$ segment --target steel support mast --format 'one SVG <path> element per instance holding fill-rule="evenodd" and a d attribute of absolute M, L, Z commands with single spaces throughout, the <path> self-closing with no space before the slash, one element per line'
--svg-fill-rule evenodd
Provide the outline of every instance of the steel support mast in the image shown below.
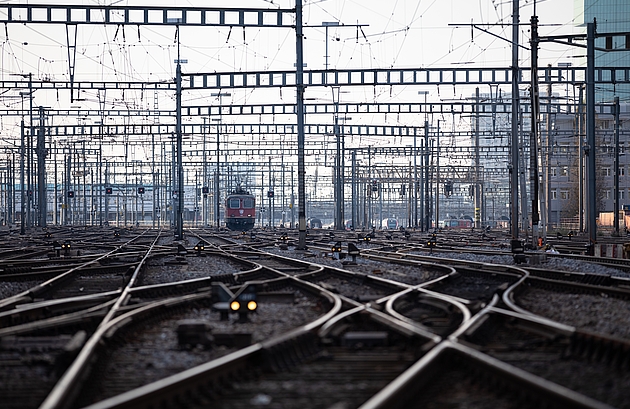
<path fill-rule="evenodd" d="M 519 22 L 519 0 L 513 0 L 512 29 L 512 91 L 511 124 L 511 142 L 510 146 L 511 152 L 511 164 L 510 185 L 511 189 L 510 210 L 512 249 L 514 251 L 519 236 L 518 217 L 518 202 L 519 198 L 518 189 L 518 180 L 519 174 L 518 170 L 519 150 L 518 126 L 519 110 L 519 96 L 518 77 L 520 72 L 518 65 L 518 50 L 519 32 L 518 28 Z"/>
<path fill-rule="evenodd" d="M 304 122 L 304 95 L 303 74 L 303 38 L 302 15 L 302 0 L 296 0 L 296 89 L 297 99 L 296 104 L 297 122 L 298 162 L 298 221 L 299 237 L 297 249 L 302 250 L 306 249 L 306 216 L 305 207 L 306 203 L 305 184 L 305 166 L 304 147 L 305 143 Z"/>

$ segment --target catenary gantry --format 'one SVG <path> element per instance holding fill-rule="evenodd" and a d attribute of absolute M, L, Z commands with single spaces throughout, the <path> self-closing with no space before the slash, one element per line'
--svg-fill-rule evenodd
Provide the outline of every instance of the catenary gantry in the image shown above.
<path fill-rule="evenodd" d="M 76 51 L 76 30 L 70 29 L 67 34 L 71 81 L 40 81 L 24 76 L 24 81 L 2 81 L 0 87 L 17 90 L 71 90 L 73 97 L 75 91 L 96 90 L 151 90 L 172 92 L 248 88 L 298 88 L 298 95 L 306 87 L 391 86 L 425 85 L 438 87 L 451 87 L 467 85 L 488 85 L 531 84 L 531 74 L 529 68 L 429 68 L 328 70 L 303 70 L 298 63 L 296 71 L 279 71 L 228 73 L 182 73 L 177 81 L 171 79 L 157 82 L 130 82 L 74 81 L 74 58 L 71 54 Z M 0 9 L 0 21 L 7 23 L 43 23 L 64 24 L 70 28 L 80 24 L 98 24 L 169 25 L 174 26 L 199 25 L 303 28 L 293 18 L 297 10 L 239 9 L 230 10 L 206 8 L 165 8 L 146 7 L 31 5 L 3 5 Z M 511 103 L 484 103 L 478 100 L 474 102 L 427 104 L 316 104 L 311 112 L 306 104 L 303 109 L 305 114 L 324 113 L 336 115 L 355 112 L 369 114 L 379 113 L 422 114 L 444 113 L 466 115 L 511 113 Z M 205 134 L 208 127 L 204 124 L 180 125 L 150 125 L 138 124 L 116 125 L 82 125 L 76 126 L 56 125 L 47 127 L 48 134 L 98 138 L 107 135 Z M 630 68 L 597 68 L 588 73 L 585 67 L 548 67 L 535 70 L 538 84 L 565 84 L 579 87 L 588 82 L 618 84 L 630 82 Z M 418 126 L 308 125 L 306 132 L 312 134 L 387 136 L 413 136 L 424 137 L 426 146 L 419 147 L 424 153 L 428 152 L 428 129 Z M 300 113 L 300 101 L 296 104 L 278 104 L 225 107 L 176 107 L 177 115 L 199 116 L 234 115 L 293 114 Z M 296 125 L 230 125 L 245 134 L 258 133 L 300 135 L 303 129 L 299 117 Z M 541 113 L 576 113 L 579 109 L 577 104 L 541 104 Z M 147 109 L 147 115 L 154 118 L 162 115 Z M 529 113 L 529 106 L 521 104 L 520 111 Z M 99 110 L 95 116 L 109 115 L 105 110 Z M 231 134 L 227 126 L 220 134 Z M 478 157 L 481 150 L 477 147 L 474 153 Z M 600 110 L 605 111 L 610 107 L 602 106 Z M 419 151 L 414 148 L 413 156 Z"/>

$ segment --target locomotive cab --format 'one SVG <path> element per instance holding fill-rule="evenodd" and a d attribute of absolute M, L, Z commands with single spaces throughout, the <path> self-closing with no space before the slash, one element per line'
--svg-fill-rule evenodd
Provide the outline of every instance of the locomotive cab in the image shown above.
<path fill-rule="evenodd" d="M 226 197 L 225 208 L 225 219 L 226 227 L 231 230 L 240 231 L 246 231 L 251 229 L 254 227 L 255 215 L 255 196 L 242 189 L 238 189 Z"/>

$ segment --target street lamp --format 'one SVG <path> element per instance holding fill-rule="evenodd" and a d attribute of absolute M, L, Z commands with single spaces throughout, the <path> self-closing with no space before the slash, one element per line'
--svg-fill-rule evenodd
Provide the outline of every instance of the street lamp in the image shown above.
<path fill-rule="evenodd" d="M 175 235 L 178 240 L 183 240 L 183 222 L 184 190 L 183 161 L 182 120 L 181 116 L 182 96 L 181 64 L 189 62 L 185 59 L 181 59 L 180 52 L 179 29 L 179 24 L 176 26 L 177 48 L 177 57 L 174 61 L 176 64 L 176 157 L 176 173 L 177 197 L 174 204 L 177 206 L 177 210 L 174 214 L 175 224 L 176 230 Z M 180 23 L 180 19 L 172 18 L 167 20 L 173 23 Z"/>
<path fill-rule="evenodd" d="M 222 97 L 226 96 L 230 96 L 233 94 L 226 92 L 222 93 L 211 93 L 211 96 L 219 98 L 219 118 L 214 120 L 218 121 L 217 127 L 216 150 L 216 162 L 215 185 L 215 220 L 217 230 L 220 226 L 220 191 L 219 187 L 220 179 L 220 128 L 222 117 Z"/>
<path fill-rule="evenodd" d="M 339 125 L 340 120 L 344 121 L 353 119 L 350 117 L 339 117 L 340 87 L 331 87 L 333 94 L 333 102 L 335 106 L 334 121 L 334 134 L 336 138 L 336 154 L 334 178 L 334 189 L 335 211 L 335 215 L 334 219 L 335 223 L 334 230 L 345 230 L 344 211 L 344 170 L 345 166 L 344 161 L 344 148 Z"/>
<path fill-rule="evenodd" d="M 27 95 L 31 96 L 32 101 L 32 96 L 31 92 L 20 92 L 20 96 L 22 96 L 22 108 L 21 131 L 20 158 L 20 192 L 21 196 L 20 205 L 20 234 L 25 234 L 25 216 L 26 208 L 25 204 L 26 198 L 24 189 L 25 177 L 25 139 L 24 106 L 24 101 L 23 97 Z"/>
<path fill-rule="evenodd" d="M 414 202 L 414 227 L 418 227 L 418 196 L 422 199 L 423 195 L 422 188 L 419 195 L 418 194 L 418 184 L 417 161 L 417 136 L 414 132 L 414 187 L 413 191 L 415 199 Z M 428 117 L 426 111 L 427 96 L 429 93 L 429 91 L 418 91 L 418 95 L 424 95 L 424 101 L 423 110 L 425 110 L 425 123 L 424 121 L 426 141 L 428 139 Z M 425 212 L 424 211 L 422 200 L 421 201 L 421 213 Z"/>
<path fill-rule="evenodd" d="M 439 226 L 439 208 L 440 200 L 439 202 L 440 186 L 440 126 L 440 118 L 437 121 L 436 147 L 436 187 L 435 191 L 436 195 L 435 202 L 435 230 L 437 230 Z"/>

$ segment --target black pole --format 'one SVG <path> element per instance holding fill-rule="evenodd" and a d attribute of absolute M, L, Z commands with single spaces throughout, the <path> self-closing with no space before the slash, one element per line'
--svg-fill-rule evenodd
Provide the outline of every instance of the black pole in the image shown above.
<path fill-rule="evenodd" d="M 175 224 L 176 228 L 175 236 L 179 240 L 183 240 L 183 223 L 184 189 L 183 185 L 184 181 L 183 173 L 182 152 L 183 146 L 181 124 L 181 99 L 182 95 L 181 82 L 181 62 L 179 52 L 179 27 L 177 27 L 178 35 L 178 55 L 176 71 L 176 151 L 177 159 L 176 157 L 177 193 L 177 207 Z"/>
<path fill-rule="evenodd" d="M 44 108 L 40 106 L 39 109 L 39 130 L 37 138 L 36 152 L 37 156 L 38 196 L 38 216 L 39 214 L 38 223 L 39 227 L 46 227 L 47 213 L 46 181 L 45 164 L 46 154 L 45 141 Z"/>
<path fill-rule="evenodd" d="M 592 256 L 594 253 L 594 246 L 597 241 L 596 210 L 596 163 L 595 156 L 596 152 L 595 139 L 595 72 L 594 68 L 595 60 L 595 35 L 596 29 L 595 22 L 591 23 L 587 23 L 587 65 L 586 94 L 587 110 L 586 114 L 587 152 L 584 153 L 587 155 L 587 192 L 588 214 L 587 225 L 589 236 L 589 251 Z"/>
<path fill-rule="evenodd" d="M 614 190 L 613 204 L 614 214 L 614 231 L 616 236 L 619 236 L 619 182 L 619 139 L 620 117 L 620 113 L 619 96 L 614 96 L 614 122 L 615 120 L 614 129 Z"/>
<path fill-rule="evenodd" d="M 538 147 L 537 149 L 538 137 L 539 103 L 538 76 L 538 16 L 531 16 L 531 28 L 532 32 L 531 43 L 531 88 L 530 92 L 531 100 L 531 120 L 530 143 L 530 185 L 532 220 L 532 245 L 537 248 L 539 215 L 539 180 L 538 157 Z"/>
<path fill-rule="evenodd" d="M 297 249 L 301 250 L 306 249 L 306 217 L 305 206 L 306 202 L 305 185 L 305 179 L 304 146 L 305 142 L 304 125 L 304 96 L 303 73 L 303 51 L 302 0 L 296 0 L 296 54 L 297 58 L 296 65 L 296 82 L 297 104 L 296 109 L 297 113 L 298 151 L 298 214 L 299 236 Z"/>
<path fill-rule="evenodd" d="M 21 196 L 20 205 L 20 234 L 25 234 L 25 211 L 26 207 L 25 182 L 25 128 L 24 119 L 22 119 L 21 124 L 21 135 L 20 158 L 20 192 Z"/>
<path fill-rule="evenodd" d="M 519 235 L 518 219 L 519 217 L 518 209 L 519 191 L 518 187 L 519 167 L 518 145 L 519 91 L 518 83 L 519 75 L 518 58 L 519 22 L 519 0 L 513 0 L 512 27 L 512 62 L 511 71 L 512 79 L 511 124 L 511 136 L 510 151 L 511 155 L 510 168 L 510 186 L 511 190 L 510 209 L 510 225 L 512 244 L 512 251 L 519 245 L 517 243 Z"/>

